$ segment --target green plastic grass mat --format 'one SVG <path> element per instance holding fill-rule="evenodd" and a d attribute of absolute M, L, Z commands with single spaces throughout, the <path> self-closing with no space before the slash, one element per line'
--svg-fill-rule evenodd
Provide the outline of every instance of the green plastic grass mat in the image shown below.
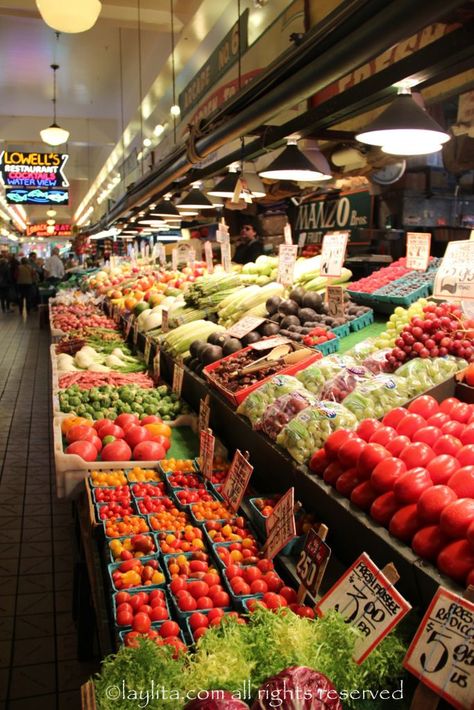
<path fill-rule="evenodd" d="M 193 458 L 199 455 L 199 439 L 198 435 L 194 433 L 190 427 L 174 427 L 172 429 L 171 446 L 167 453 L 166 458 L 184 459 Z"/>
<path fill-rule="evenodd" d="M 347 336 L 341 339 L 339 353 L 343 354 L 359 343 L 371 337 L 376 337 L 382 333 L 386 328 L 386 320 L 381 318 L 376 318 L 375 322 L 359 331 L 354 332 Z"/>

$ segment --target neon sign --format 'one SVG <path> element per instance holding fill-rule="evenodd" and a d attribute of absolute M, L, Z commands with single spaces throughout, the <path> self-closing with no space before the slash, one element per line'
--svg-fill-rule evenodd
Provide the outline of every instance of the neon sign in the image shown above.
<path fill-rule="evenodd" d="M 5 151 L 0 152 L 0 172 L 5 188 L 19 187 L 28 188 L 66 188 L 70 185 L 63 171 L 69 156 L 65 154 L 55 153 L 25 153 L 18 151 Z"/>
<path fill-rule="evenodd" d="M 44 205 L 46 204 L 67 205 L 69 201 L 69 194 L 67 189 L 51 189 L 39 188 L 29 189 L 13 187 L 6 189 L 5 194 L 7 203 L 14 204 L 39 204 Z"/>

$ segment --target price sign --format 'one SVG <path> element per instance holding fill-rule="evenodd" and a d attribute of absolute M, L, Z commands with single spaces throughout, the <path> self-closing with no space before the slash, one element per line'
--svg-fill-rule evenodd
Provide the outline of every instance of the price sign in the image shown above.
<path fill-rule="evenodd" d="M 113 318 L 114 321 L 117 325 L 120 321 L 120 310 L 118 305 L 114 305 L 112 310 Z"/>
<path fill-rule="evenodd" d="M 127 319 L 124 334 L 125 340 L 129 339 L 128 338 L 135 319 L 133 315 Z"/>
<path fill-rule="evenodd" d="M 216 234 L 216 241 L 221 244 L 228 243 L 230 239 L 229 234 L 229 227 L 222 220 L 219 224 Z"/>
<path fill-rule="evenodd" d="M 265 557 L 272 559 L 279 553 L 282 548 L 296 536 L 296 530 L 294 514 L 294 488 L 292 487 L 287 492 L 278 502 L 270 515 L 266 520 L 266 525 L 267 539 L 264 548 Z"/>
<path fill-rule="evenodd" d="M 326 594 L 321 599 L 315 608 L 319 616 L 324 616 L 329 610 L 334 609 L 342 614 L 346 622 L 355 626 L 363 635 L 355 642 L 354 659 L 360 665 L 381 641 L 405 615 L 411 608 L 410 604 L 401 596 L 388 576 L 376 566 L 366 553 L 362 554 Z M 394 577 L 398 579 L 396 572 Z"/>
<path fill-rule="evenodd" d="M 158 343 L 156 347 L 156 351 L 155 355 L 153 359 L 153 377 L 156 384 L 160 379 L 160 348 Z"/>
<path fill-rule="evenodd" d="M 145 338 L 144 359 L 146 364 L 148 365 L 150 360 L 151 348 L 151 339 L 148 337 Z"/>
<path fill-rule="evenodd" d="M 284 243 L 287 245 L 292 245 L 293 243 L 291 226 L 288 222 L 287 224 L 285 224 L 283 232 L 284 232 Z"/>
<path fill-rule="evenodd" d="M 260 326 L 264 321 L 265 323 L 266 318 L 251 316 L 245 316 L 231 327 L 227 332 L 229 336 L 239 339 L 243 337 Z"/>
<path fill-rule="evenodd" d="M 296 568 L 299 580 L 304 587 L 311 595 L 315 596 L 319 587 L 320 581 L 326 568 L 331 552 L 330 548 L 313 527 L 308 532 L 305 541 L 304 548 L 301 552 Z"/>
<path fill-rule="evenodd" d="M 472 301 L 461 301 L 461 307 L 464 315 L 469 319 L 474 319 L 474 302 Z"/>
<path fill-rule="evenodd" d="M 293 283 L 294 277 L 294 269 L 297 257 L 297 245 L 280 244 L 279 249 L 279 258 L 278 267 L 277 282 L 285 286 L 289 286 Z"/>
<path fill-rule="evenodd" d="M 137 344 L 138 338 L 138 322 L 136 319 L 133 325 L 133 343 L 136 347 Z"/>
<path fill-rule="evenodd" d="M 474 241 L 474 229 L 471 229 L 469 240 L 472 241 Z"/>
<path fill-rule="evenodd" d="M 165 333 L 169 332 L 169 310 L 164 308 L 162 311 L 162 316 L 161 329 L 163 333 Z"/>
<path fill-rule="evenodd" d="M 164 266 L 166 265 L 166 254 L 164 245 L 160 243 L 158 246 L 158 258 L 161 265 Z"/>
<path fill-rule="evenodd" d="M 236 450 L 235 454 L 221 490 L 221 494 L 229 506 L 233 511 L 237 511 L 240 505 L 249 481 L 251 475 L 253 471 L 253 467 L 249 462 L 246 455 L 242 454 L 240 450 Z"/>
<path fill-rule="evenodd" d="M 307 233 L 305 232 L 300 232 L 298 240 L 298 248 L 302 249 L 305 246 L 307 237 Z"/>
<path fill-rule="evenodd" d="M 177 271 L 178 269 L 178 252 L 177 248 L 173 248 L 175 249 L 172 249 L 172 269 L 173 271 Z"/>
<path fill-rule="evenodd" d="M 198 427 L 200 432 L 209 429 L 210 414 L 209 395 L 206 396 L 206 397 L 200 400 L 199 418 Z"/>
<path fill-rule="evenodd" d="M 205 258 L 206 262 L 206 267 L 209 274 L 213 274 L 213 256 L 212 245 L 210 241 L 206 241 L 204 245 Z"/>
<path fill-rule="evenodd" d="M 226 272 L 231 272 L 231 255 L 230 242 L 221 242 L 221 260 L 222 266 Z"/>
<path fill-rule="evenodd" d="M 263 340 L 253 343 L 250 347 L 254 350 L 258 351 L 269 350 L 279 345 L 284 344 L 291 342 L 290 339 L 283 336 L 276 336 L 276 337 Z"/>
<path fill-rule="evenodd" d="M 194 269 L 195 263 L 195 249 L 193 248 L 189 248 L 188 255 L 189 266 L 193 269 Z"/>
<path fill-rule="evenodd" d="M 445 255 L 437 272 L 434 284 L 434 296 L 445 299 L 474 299 L 474 241 L 463 241 L 449 242 L 446 249 Z"/>
<path fill-rule="evenodd" d="M 406 262 L 406 268 L 413 270 L 426 271 L 428 267 L 431 247 L 431 233 L 421 233 L 407 232 L 406 239 L 407 243 Z"/>
<path fill-rule="evenodd" d="M 210 429 L 201 430 L 200 435 L 200 466 L 202 474 L 206 480 L 212 480 L 214 455 L 215 441 L 215 437 Z"/>
<path fill-rule="evenodd" d="M 474 698 L 474 603 L 440 586 L 431 602 L 404 659 L 403 665 L 425 685 L 456 708 L 463 710 L 472 710 Z"/>
<path fill-rule="evenodd" d="M 343 318 L 345 313 L 344 304 L 344 294 L 342 286 L 326 286 L 326 298 L 329 314 L 331 316 L 335 318 Z"/>
<path fill-rule="evenodd" d="M 176 361 L 174 366 L 172 386 L 172 391 L 178 396 L 176 397 L 181 397 L 182 387 L 183 383 L 184 369 L 182 362 Z"/>
<path fill-rule="evenodd" d="M 342 271 L 349 234 L 348 232 L 337 232 L 329 233 L 324 234 L 321 253 L 321 268 L 320 270 L 321 276 L 334 277 L 339 277 Z"/>

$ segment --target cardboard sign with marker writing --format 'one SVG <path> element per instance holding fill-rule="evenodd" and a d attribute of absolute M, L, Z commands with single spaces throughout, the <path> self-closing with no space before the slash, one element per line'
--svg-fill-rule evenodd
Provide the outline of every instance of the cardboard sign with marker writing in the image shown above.
<path fill-rule="evenodd" d="M 331 549 L 319 536 L 313 527 L 308 532 L 305 541 L 304 547 L 300 554 L 299 560 L 296 565 L 296 572 L 301 583 L 310 594 L 315 596 L 319 583 L 331 554 Z"/>
<path fill-rule="evenodd" d="M 294 277 L 294 269 L 297 257 L 297 245 L 280 244 L 279 249 L 279 258 L 278 267 L 277 282 L 285 286 L 289 286 L 293 283 Z"/>
<path fill-rule="evenodd" d="M 329 610 L 334 609 L 343 615 L 347 623 L 354 625 L 361 632 L 362 637 L 356 641 L 354 656 L 356 663 L 361 664 L 386 635 L 392 630 L 411 608 L 410 604 L 401 596 L 392 583 L 365 552 L 360 556 L 346 572 L 321 599 L 315 608 L 319 616 L 324 616 Z"/>
<path fill-rule="evenodd" d="M 210 411 L 209 396 L 205 396 L 207 397 L 200 399 L 199 418 L 198 427 L 200 432 L 209 429 Z"/>
<path fill-rule="evenodd" d="M 215 441 L 215 437 L 210 429 L 206 429 L 200 431 L 200 466 L 202 474 L 206 480 L 212 480 L 214 455 Z"/>
<path fill-rule="evenodd" d="M 172 387 L 172 392 L 176 394 L 179 398 L 181 396 L 183 381 L 184 371 L 184 367 L 182 362 L 176 361 L 174 365 Z"/>
<path fill-rule="evenodd" d="M 211 242 L 207 241 L 206 241 L 204 245 L 205 258 L 206 262 L 206 267 L 209 274 L 212 274 L 214 269 L 213 264 L 213 253 L 212 246 Z"/>
<path fill-rule="evenodd" d="M 474 299 L 474 241 L 457 241 L 448 243 L 445 254 L 436 274 L 434 285 L 433 296 L 446 299 Z"/>
<path fill-rule="evenodd" d="M 291 342 L 290 339 L 283 336 L 275 336 L 277 337 L 270 338 L 256 342 L 257 343 L 252 343 L 250 347 L 254 350 L 259 351 L 270 350 L 278 345 L 285 344 Z"/>
<path fill-rule="evenodd" d="M 343 318 L 345 313 L 344 304 L 344 292 L 341 286 L 326 286 L 326 297 L 329 315 L 335 318 Z"/>
<path fill-rule="evenodd" d="M 245 456 L 237 449 L 220 493 L 229 506 L 233 511 L 237 511 L 240 505 L 245 492 L 253 470 L 253 466 L 249 462 Z"/>
<path fill-rule="evenodd" d="M 431 244 L 431 233 L 425 233 L 407 232 L 406 239 L 407 243 L 406 260 L 406 268 L 413 270 L 426 271 L 429 264 Z"/>
<path fill-rule="evenodd" d="M 228 336 L 230 336 L 239 339 L 243 337 L 260 326 L 267 318 L 262 317 L 250 316 L 245 316 L 231 327 L 227 332 Z"/>
<path fill-rule="evenodd" d="M 135 317 L 132 315 L 127 319 L 124 334 L 125 340 L 127 340 L 134 323 Z"/>
<path fill-rule="evenodd" d="M 229 229 L 227 225 L 222 220 L 219 224 L 216 234 L 216 241 L 221 244 L 228 243 L 230 238 L 229 235 Z"/>
<path fill-rule="evenodd" d="M 160 348 L 158 344 L 157 346 L 155 355 L 153 359 L 153 377 L 156 384 L 159 381 L 160 377 Z"/>
<path fill-rule="evenodd" d="M 164 308 L 161 313 L 162 317 L 161 328 L 162 332 L 165 333 L 169 332 L 169 313 L 168 309 Z"/>
<path fill-rule="evenodd" d="M 306 232 L 302 232 L 299 234 L 298 243 L 298 248 L 302 248 L 301 249 L 305 246 L 307 237 L 307 233 Z"/>
<path fill-rule="evenodd" d="M 138 340 L 138 322 L 136 319 L 133 325 L 133 344 L 136 345 Z"/>
<path fill-rule="evenodd" d="M 287 245 L 292 245 L 293 243 L 291 226 L 288 222 L 284 227 L 284 243 Z"/>
<path fill-rule="evenodd" d="M 221 262 L 223 267 L 226 272 L 231 272 L 231 255 L 230 242 L 221 242 Z"/>
<path fill-rule="evenodd" d="M 276 504 L 272 512 L 266 520 L 266 527 L 267 539 L 264 548 L 265 557 L 272 559 L 296 536 L 296 529 L 294 513 L 294 488 L 292 487 L 287 492 Z"/>
<path fill-rule="evenodd" d="M 403 666 L 429 688 L 459 710 L 472 710 L 474 703 L 474 603 L 440 586 L 431 602 L 415 635 L 404 659 Z"/>
<path fill-rule="evenodd" d="M 321 266 L 320 270 L 321 276 L 333 277 L 337 277 L 341 276 L 349 236 L 348 232 L 329 232 L 324 235 L 322 244 L 321 257 Z"/>
<path fill-rule="evenodd" d="M 151 339 L 148 337 L 145 338 L 144 358 L 146 365 L 148 365 L 150 360 L 151 348 Z"/>

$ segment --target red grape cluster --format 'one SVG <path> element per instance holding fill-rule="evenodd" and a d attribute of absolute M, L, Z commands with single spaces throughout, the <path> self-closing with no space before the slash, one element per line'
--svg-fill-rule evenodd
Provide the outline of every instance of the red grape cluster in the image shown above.
<path fill-rule="evenodd" d="M 451 355 L 463 358 L 470 362 L 474 360 L 474 330 L 472 321 L 462 321 L 463 314 L 459 307 L 453 304 L 443 303 L 438 305 L 430 304 L 423 308 L 424 317 L 413 317 L 408 325 L 401 332 L 395 343 L 395 348 L 386 356 L 389 363 L 394 369 L 407 360 L 419 357 L 424 358 L 431 358 Z"/>

